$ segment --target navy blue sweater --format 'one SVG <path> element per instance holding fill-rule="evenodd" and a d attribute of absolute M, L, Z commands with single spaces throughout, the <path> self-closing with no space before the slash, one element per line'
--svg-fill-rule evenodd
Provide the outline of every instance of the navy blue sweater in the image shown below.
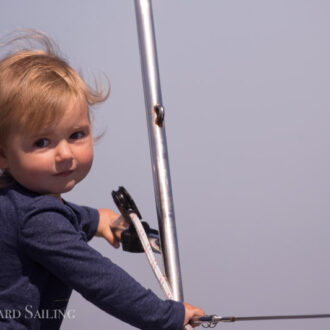
<path fill-rule="evenodd" d="M 87 244 L 96 232 L 99 219 L 98 211 L 91 208 L 78 206 L 71 203 L 58 201 L 55 197 L 35 194 L 16 184 L 0 190 L 0 330 L 41 329 L 54 330 L 60 328 L 63 313 L 73 288 L 88 300 L 106 312 L 136 327 L 143 329 L 182 329 L 184 316 L 184 308 L 182 303 L 160 299 L 151 291 L 144 288 L 123 270 Z"/>

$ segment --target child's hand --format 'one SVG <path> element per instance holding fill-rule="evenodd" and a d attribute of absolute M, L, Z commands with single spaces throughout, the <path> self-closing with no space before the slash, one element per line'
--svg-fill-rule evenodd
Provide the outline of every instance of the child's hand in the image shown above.
<path fill-rule="evenodd" d="M 201 309 L 190 304 L 186 303 L 184 303 L 185 310 L 185 314 L 184 325 L 185 326 L 189 324 L 189 322 L 202 316 L 205 315 L 204 311 Z M 191 325 L 194 329 L 196 326 Z"/>
<path fill-rule="evenodd" d="M 116 248 L 119 248 L 120 244 L 121 236 L 122 231 L 126 229 L 128 225 L 123 217 L 119 216 L 118 214 L 113 211 L 109 209 L 98 209 L 99 213 L 99 223 L 97 229 L 96 235 L 105 238 L 110 244 Z"/>

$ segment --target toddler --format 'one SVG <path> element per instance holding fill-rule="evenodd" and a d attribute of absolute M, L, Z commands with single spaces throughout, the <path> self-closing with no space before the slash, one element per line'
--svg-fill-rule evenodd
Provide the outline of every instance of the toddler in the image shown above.
<path fill-rule="evenodd" d="M 22 49 L 6 56 L 0 62 L 0 251 L 0 329 L 43 329 L 48 330 L 59 329 L 72 289 L 77 291 L 88 300 L 106 312 L 136 327 L 143 329 L 180 329 L 191 320 L 204 314 L 202 310 L 185 303 L 159 299 L 153 292 L 144 288 L 123 270 L 86 243 L 95 235 L 104 237 L 113 247 L 118 247 L 120 235 L 115 235 L 114 227 L 122 229 L 126 224 L 118 224 L 118 214 L 108 209 L 96 209 L 76 205 L 62 199 L 61 194 L 71 190 L 89 173 L 93 160 L 93 139 L 89 107 L 105 100 L 108 95 L 99 90 L 92 90 L 69 64 L 56 54 L 50 40 L 41 34 L 34 32 L 31 39 L 38 39 L 45 49 Z M 17 38 L 29 40 L 32 36 L 28 34 Z"/>

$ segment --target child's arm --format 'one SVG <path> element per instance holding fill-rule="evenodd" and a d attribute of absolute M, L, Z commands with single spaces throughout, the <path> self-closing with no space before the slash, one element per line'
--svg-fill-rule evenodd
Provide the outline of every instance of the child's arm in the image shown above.
<path fill-rule="evenodd" d="M 31 209 L 23 214 L 19 239 L 19 247 L 24 254 L 33 260 L 68 286 L 79 292 L 87 299 L 106 312 L 138 328 L 145 329 L 180 330 L 184 324 L 185 308 L 182 303 L 169 300 L 163 301 L 156 296 L 152 291 L 145 289 L 123 270 L 89 246 L 81 232 L 77 231 L 75 222 L 68 221 L 72 214 L 59 203 L 55 204 L 51 198 L 47 199 L 43 198 L 42 204 L 35 203 Z M 40 276 L 44 276 L 43 272 Z"/>
<path fill-rule="evenodd" d="M 116 248 L 119 248 L 119 243 L 121 239 L 121 232 L 129 226 L 124 218 L 113 211 L 109 209 L 95 209 L 90 207 L 84 206 L 79 206 L 73 203 L 65 201 L 65 204 L 69 205 L 79 216 L 80 222 L 83 230 L 87 236 L 87 240 L 93 239 L 91 237 L 97 236 L 102 237 L 108 241 L 112 245 Z"/>
<path fill-rule="evenodd" d="M 102 237 L 107 240 L 110 244 L 116 248 L 120 246 L 121 235 L 122 231 L 126 229 L 128 225 L 125 219 L 113 211 L 109 209 L 98 209 L 99 215 L 99 221 L 96 233 L 96 236 Z"/>

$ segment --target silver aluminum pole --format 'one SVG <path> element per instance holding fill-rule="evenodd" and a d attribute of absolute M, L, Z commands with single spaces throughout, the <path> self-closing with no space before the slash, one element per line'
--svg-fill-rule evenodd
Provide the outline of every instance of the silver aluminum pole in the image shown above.
<path fill-rule="evenodd" d="M 173 199 L 172 194 L 166 137 L 164 123 L 164 109 L 162 100 L 156 46 L 151 1 L 149 0 L 135 0 L 135 5 L 137 26 L 143 81 L 149 137 L 149 141 L 153 173 L 153 177 L 157 212 L 165 272 L 173 291 L 174 299 L 179 301 L 183 301 L 183 295 L 180 266 L 175 221 Z"/>

